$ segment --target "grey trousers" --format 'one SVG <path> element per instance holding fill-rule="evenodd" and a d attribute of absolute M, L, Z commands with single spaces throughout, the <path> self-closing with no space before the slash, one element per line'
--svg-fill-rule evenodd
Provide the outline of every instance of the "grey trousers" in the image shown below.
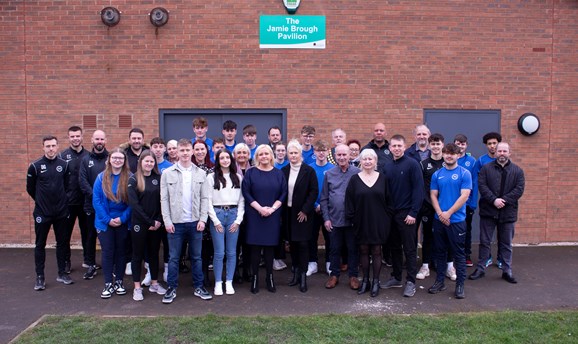
<path fill-rule="evenodd" d="M 479 256 L 477 265 L 477 269 L 484 271 L 485 269 L 485 263 L 489 258 L 491 254 L 491 244 L 494 231 L 497 227 L 498 245 L 498 254 L 503 258 L 503 272 L 511 274 L 512 254 L 512 242 L 514 237 L 515 227 L 515 222 L 504 223 L 500 223 L 493 218 L 485 217 L 480 217 L 480 233 Z"/>

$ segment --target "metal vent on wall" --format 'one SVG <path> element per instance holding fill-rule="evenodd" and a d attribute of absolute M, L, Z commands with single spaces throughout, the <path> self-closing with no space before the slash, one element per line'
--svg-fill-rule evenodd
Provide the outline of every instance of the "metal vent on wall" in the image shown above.
<path fill-rule="evenodd" d="M 84 115 L 83 118 L 83 128 L 88 129 L 93 129 L 97 128 L 97 116 L 95 115 Z"/>
<path fill-rule="evenodd" d="M 119 115 L 119 128 L 126 128 L 131 129 L 132 127 L 132 116 L 130 115 Z"/>

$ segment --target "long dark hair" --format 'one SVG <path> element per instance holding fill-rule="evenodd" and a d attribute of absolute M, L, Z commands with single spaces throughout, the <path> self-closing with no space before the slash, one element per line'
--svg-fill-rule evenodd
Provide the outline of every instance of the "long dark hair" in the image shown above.
<path fill-rule="evenodd" d="M 226 186 L 226 181 L 223 174 L 222 167 L 220 163 L 220 159 L 219 159 L 222 154 L 226 154 L 229 155 L 231 162 L 229 168 L 229 172 L 232 183 L 232 188 L 240 188 L 240 182 L 239 178 L 237 174 L 237 168 L 236 163 L 232 155 L 227 149 L 218 151 L 215 157 L 214 178 L 214 190 L 220 190 L 221 184 L 224 189 Z"/>
<path fill-rule="evenodd" d="M 195 154 L 194 153 L 194 149 L 195 145 L 199 144 L 203 144 L 205 147 L 207 151 L 205 158 L 205 161 L 202 163 L 208 168 L 213 168 L 214 164 L 211 162 L 210 155 L 209 147 L 208 146 L 204 140 L 196 140 L 193 144 L 192 146 L 193 150 L 193 154 L 191 158 L 192 162 L 197 166 L 199 166 L 199 163 L 197 163 Z"/>

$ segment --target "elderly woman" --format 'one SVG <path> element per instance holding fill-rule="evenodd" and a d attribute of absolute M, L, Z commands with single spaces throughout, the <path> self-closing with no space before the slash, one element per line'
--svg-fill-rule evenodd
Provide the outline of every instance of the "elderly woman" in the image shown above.
<path fill-rule="evenodd" d="M 273 164 L 273 150 L 267 145 L 260 145 L 257 149 L 255 155 L 256 162 L 254 167 L 247 170 L 242 183 L 242 192 L 245 200 L 247 219 L 247 244 L 251 245 L 251 265 L 252 271 L 251 292 L 255 294 L 259 292 L 258 275 L 261 251 L 263 251 L 266 270 L 266 282 L 268 291 L 276 292 L 273 276 L 273 267 L 274 249 L 279 244 L 281 229 L 281 211 L 279 210 L 287 196 L 287 182 L 281 170 L 275 168 Z"/>
<path fill-rule="evenodd" d="M 235 146 L 233 153 L 233 157 L 236 163 L 236 168 L 238 173 L 244 175 L 247 170 L 251 167 L 251 159 L 250 157 L 251 153 L 249 147 L 244 143 L 240 143 Z"/>
<path fill-rule="evenodd" d="M 302 147 L 297 140 L 292 140 L 287 144 L 287 149 L 289 164 L 281 169 L 288 183 L 288 195 L 286 205 L 284 209 L 283 223 L 286 234 L 291 243 L 291 252 L 293 277 L 289 284 L 290 286 L 299 285 L 300 292 L 307 292 L 307 287 L 306 276 L 309 260 L 309 242 L 312 238 L 315 224 L 314 218 L 315 202 L 319 193 L 317 177 L 314 169 L 310 166 L 303 163 L 302 152 Z"/>
<path fill-rule="evenodd" d="M 167 156 L 166 161 L 167 159 L 170 163 L 175 164 L 178 160 L 178 154 L 177 141 L 173 139 L 168 141 L 166 146 L 167 148 L 167 153 L 166 151 Z"/>
<path fill-rule="evenodd" d="M 390 193 L 386 176 L 376 171 L 378 155 L 371 149 L 364 149 L 360 155 L 360 162 L 361 172 L 351 177 L 345 194 L 345 206 L 346 218 L 352 222 L 356 239 L 359 246 L 360 258 L 363 274 L 363 280 L 357 294 L 363 294 L 371 289 L 371 297 L 377 296 L 380 288 L 379 277 L 382 262 L 381 245 L 385 243 L 389 235 L 391 215 L 391 202 Z M 373 280 L 370 285 L 369 279 L 370 255 L 373 267 Z"/>

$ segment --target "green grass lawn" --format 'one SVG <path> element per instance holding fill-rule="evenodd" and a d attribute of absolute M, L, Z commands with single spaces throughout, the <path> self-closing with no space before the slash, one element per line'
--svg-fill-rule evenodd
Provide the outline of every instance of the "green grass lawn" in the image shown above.
<path fill-rule="evenodd" d="M 200 343 L 549 343 L 578 343 L 578 311 L 540 312 L 508 312 L 434 315 L 397 315 L 375 316 L 334 315 L 275 317 L 231 317 L 211 315 L 199 317 L 119 317 L 55 316 L 47 317 L 36 327 L 22 335 L 16 343 Z"/>

